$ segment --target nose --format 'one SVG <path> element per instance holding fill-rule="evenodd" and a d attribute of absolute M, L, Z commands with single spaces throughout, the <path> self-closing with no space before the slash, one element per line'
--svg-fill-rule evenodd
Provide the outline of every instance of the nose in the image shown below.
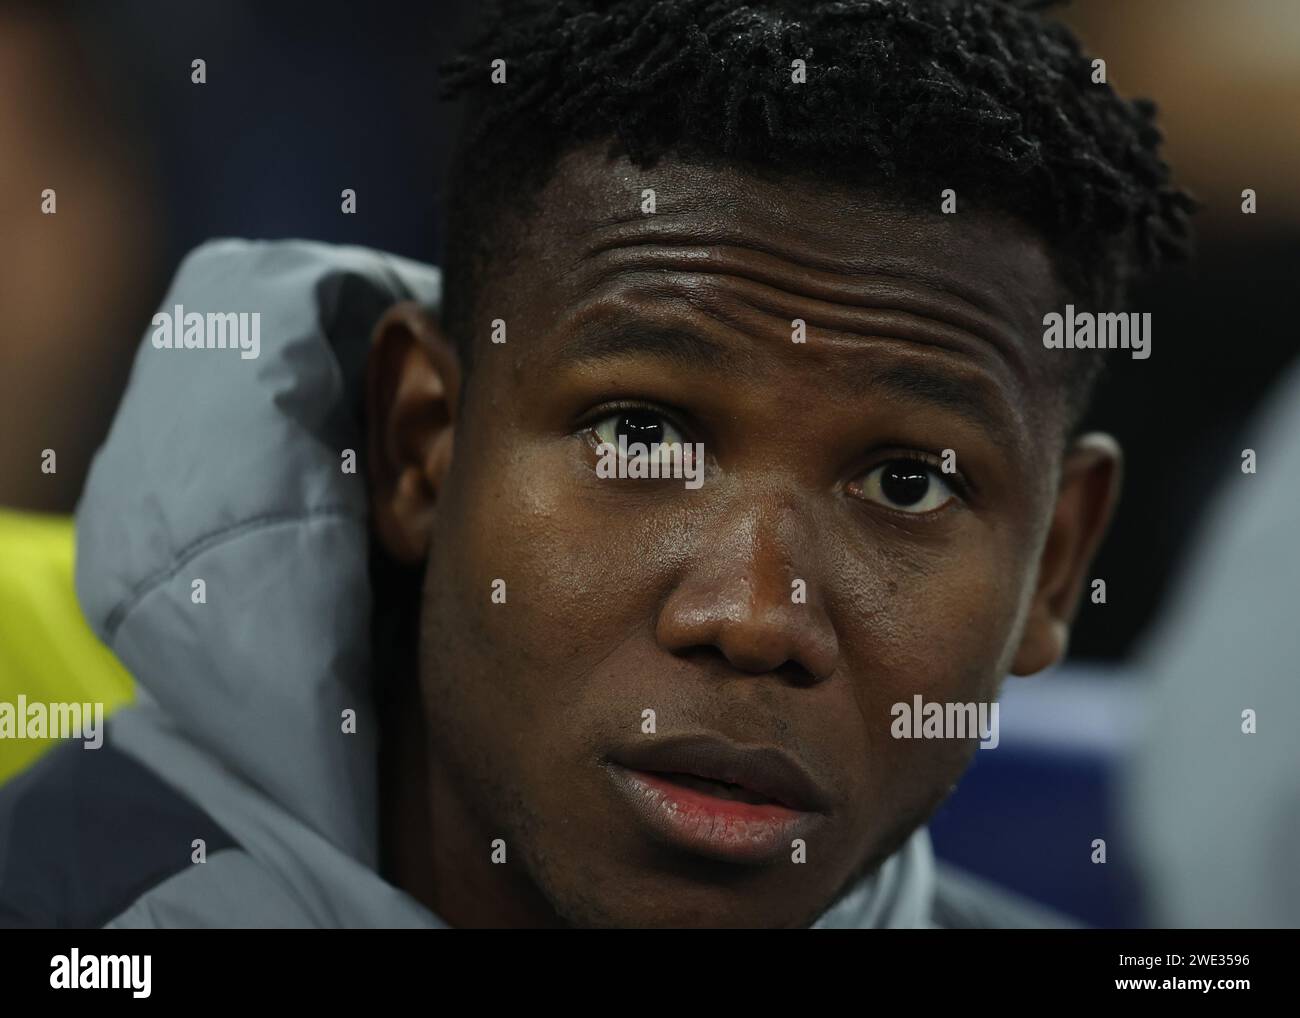
<path fill-rule="evenodd" d="M 717 532 L 699 545 L 706 550 L 692 561 L 658 613 L 656 636 L 661 646 L 679 655 L 698 648 L 717 651 L 738 671 L 755 674 L 779 672 L 795 673 L 808 685 L 828 678 L 836 668 L 839 652 L 837 635 L 825 606 L 816 563 L 815 535 L 799 517 L 799 505 L 792 498 L 753 505 L 737 519 L 733 516 L 718 522 Z"/>

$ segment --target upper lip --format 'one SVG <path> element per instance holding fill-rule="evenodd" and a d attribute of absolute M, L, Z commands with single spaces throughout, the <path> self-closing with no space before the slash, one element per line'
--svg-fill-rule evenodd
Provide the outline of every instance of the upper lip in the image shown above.
<path fill-rule="evenodd" d="M 778 748 L 738 745 L 713 735 L 687 735 L 628 743 L 608 756 L 612 762 L 633 769 L 667 774 L 680 773 L 739 785 L 793 809 L 808 812 L 828 812 L 830 796 L 791 756 Z"/>

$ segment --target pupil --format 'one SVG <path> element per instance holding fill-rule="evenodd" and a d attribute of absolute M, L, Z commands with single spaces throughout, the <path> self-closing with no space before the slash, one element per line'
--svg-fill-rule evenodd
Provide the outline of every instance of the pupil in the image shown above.
<path fill-rule="evenodd" d="M 653 415 L 645 412 L 625 413 L 619 419 L 616 429 L 617 435 L 625 435 L 629 446 L 637 442 L 649 444 L 661 441 L 663 430 L 663 422 Z"/>
<path fill-rule="evenodd" d="M 930 480 L 928 472 L 917 465 L 904 462 L 898 462 L 887 465 L 882 475 L 881 488 L 883 492 L 892 502 L 902 505 L 911 505 L 921 500 L 928 491 Z"/>

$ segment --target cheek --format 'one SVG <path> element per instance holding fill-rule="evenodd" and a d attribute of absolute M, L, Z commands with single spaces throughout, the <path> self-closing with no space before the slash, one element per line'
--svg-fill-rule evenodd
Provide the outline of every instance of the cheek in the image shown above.
<path fill-rule="evenodd" d="M 911 704 L 918 694 L 924 702 L 990 703 L 995 697 L 1015 648 L 1026 567 L 1014 557 L 1014 548 L 985 539 L 951 543 L 941 550 L 875 545 L 867 556 L 860 554 L 839 606 L 841 643 L 851 681 L 855 712 L 850 714 L 861 728 L 854 738 L 865 764 L 857 771 L 858 794 L 873 807 L 866 814 L 877 817 L 910 815 L 939 800 L 964 771 L 975 749 L 974 743 L 955 739 L 897 739 L 891 734 L 895 703 Z"/>
<path fill-rule="evenodd" d="M 664 535 L 648 519 L 601 487 L 594 492 L 578 452 L 563 437 L 544 441 L 499 441 L 482 448 L 458 448 L 462 465 L 441 504 L 427 583 L 425 618 L 464 675 L 492 675 L 491 691 L 485 691 L 502 711 L 531 712 L 537 725 L 574 707 L 599 663 L 649 629 L 665 557 L 655 551 Z"/>
<path fill-rule="evenodd" d="M 863 677 L 864 705 L 887 706 L 918 693 L 929 699 L 967 701 L 993 697 L 1013 654 L 1023 612 L 1023 591 L 1032 578 L 1026 556 L 1014 546 L 983 533 L 960 538 L 936 547 L 881 543 L 859 559 L 852 583 L 841 598 L 844 637 L 841 641 L 853 674 Z"/>

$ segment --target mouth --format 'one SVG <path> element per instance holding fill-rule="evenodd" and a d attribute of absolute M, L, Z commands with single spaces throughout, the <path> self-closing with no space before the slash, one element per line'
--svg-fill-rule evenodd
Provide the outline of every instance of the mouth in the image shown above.
<path fill-rule="evenodd" d="M 720 861 L 747 863 L 771 862 L 792 850 L 794 839 L 805 838 L 827 819 L 829 796 L 792 757 L 775 748 L 738 746 L 717 737 L 704 735 L 631 743 L 611 753 L 606 761 L 613 784 L 649 836 L 657 842 Z"/>
<path fill-rule="evenodd" d="M 684 789 L 690 789 L 705 795 L 725 800 L 746 803 L 753 805 L 780 805 L 776 800 L 749 789 L 744 786 L 683 773 L 669 773 L 665 774 L 651 774 L 651 776 Z"/>

